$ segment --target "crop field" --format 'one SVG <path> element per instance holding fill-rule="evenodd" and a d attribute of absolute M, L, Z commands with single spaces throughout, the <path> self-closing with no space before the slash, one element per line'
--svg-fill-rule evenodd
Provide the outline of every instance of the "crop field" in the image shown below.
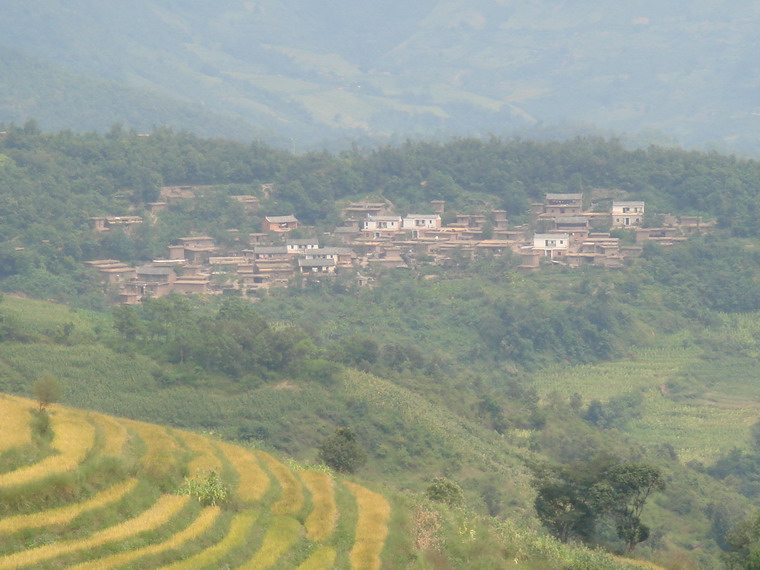
<path fill-rule="evenodd" d="M 19 447 L 31 443 L 31 432 L 27 429 L 30 419 L 29 407 L 24 405 L 22 401 L 7 395 L 3 395 L 0 401 L 3 411 L 4 436 L 0 441 L 0 452 L 16 447 Z"/>
<path fill-rule="evenodd" d="M 381 565 L 380 556 L 384 546 L 387 533 L 387 525 L 390 515 L 390 506 L 384 497 L 356 484 L 346 482 L 345 484 L 356 498 L 358 509 L 358 521 L 356 526 L 354 544 L 350 554 L 351 563 L 353 568 L 379 569 Z"/>
<path fill-rule="evenodd" d="M 34 485 L 41 489 L 49 484 L 65 490 L 69 499 L 62 498 L 55 507 L 11 514 L 0 520 L 0 568 L 169 568 L 173 570 L 203 568 L 301 568 L 307 570 L 339 568 L 379 568 L 391 509 L 384 497 L 354 483 L 336 482 L 327 472 L 292 469 L 264 451 L 247 449 L 189 432 L 52 405 L 48 410 L 53 434 L 49 444 L 53 452 L 36 463 L 15 468 L 0 476 L 4 493 Z M 13 419 L 0 425 L 0 439 L 10 448 L 33 445 L 32 433 L 35 401 L 0 395 L 0 416 Z M 230 500 L 217 505 L 199 504 L 200 496 L 181 494 L 178 473 L 203 474 L 212 470 L 220 473 L 231 494 Z M 336 487 L 354 500 L 347 517 L 351 531 L 338 538 L 334 529 L 346 504 L 336 502 Z M 88 485 L 85 473 L 101 464 L 105 457 L 112 480 L 103 481 L 100 474 L 97 489 L 76 489 Z M 120 460 L 130 469 L 114 469 Z"/>
<path fill-rule="evenodd" d="M 216 451 L 210 440 L 194 433 L 186 432 L 182 432 L 178 435 L 194 455 L 194 458 L 189 462 L 188 471 L 191 476 L 200 473 L 212 471 L 222 472 L 222 463 L 217 456 Z"/>
<path fill-rule="evenodd" d="M 682 461 L 696 460 L 711 461 L 728 449 L 746 444 L 749 437 L 749 429 L 760 413 L 760 392 L 752 378 L 752 369 L 740 359 L 725 359 L 713 365 L 703 359 L 700 351 L 694 348 L 661 348 L 640 350 L 628 360 L 570 367 L 557 366 L 535 376 L 535 386 L 543 398 L 555 391 L 567 398 L 578 393 L 586 406 L 593 398 L 605 402 L 625 394 L 640 393 L 644 400 L 638 417 L 630 422 L 625 428 L 644 444 L 654 445 L 671 444 Z M 689 393 L 680 393 L 681 386 L 685 386 Z"/>
<path fill-rule="evenodd" d="M 302 485 L 298 479 L 289 468 L 266 453 L 258 452 L 257 454 L 261 461 L 271 472 L 279 484 L 281 489 L 281 498 L 272 506 L 272 512 L 279 515 L 294 514 L 300 511 L 304 501 Z"/>
<path fill-rule="evenodd" d="M 332 533 L 337 516 L 337 512 L 332 479 L 325 473 L 310 471 L 301 471 L 300 476 L 311 494 L 313 507 L 305 523 L 308 538 L 313 541 L 322 542 Z"/>
<path fill-rule="evenodd" d="M 52 414 L 52 424 L 55 435 L 53 440 L 52 447 L 58 454 L 49 456 L 37 463 L 0 475 L 0 487 L 10 487 L 27 483 L 52 475 L 75 469 L 83 460 L 94 443 L 95 437 L 95 429 L 92 423 L 78 415 L 66 410 L 60 410 Z"/>

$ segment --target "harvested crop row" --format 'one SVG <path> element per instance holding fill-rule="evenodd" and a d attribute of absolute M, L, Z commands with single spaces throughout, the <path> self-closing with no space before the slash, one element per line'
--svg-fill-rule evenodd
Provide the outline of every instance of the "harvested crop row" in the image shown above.
<path fill-rule="evenodd" d="M 37 564 L 45 560 L 86 549 L 98 547 L 108 543 L 129 538 L 142 532 L 156 529 L 166 523 L 178 513 L 190 500 L 189 496 L 163 495 L 154 506 L 139 515 L 120 524 L 100 531 L 85 539 L 65 541 L 58 543 L 46 545 L 16 553 L 0 558 L 0 569 L 14 569 L 24 566 Z"/>
<path fill-rule="evenodd" d="M 179 547 L 209 530 L 221 512 L 220 507 L 207 507 L 200 514 L 188 527 L 160 543 L 98 559 L 93 561 L 74 566 L 75 570 L 103 570 L 109 568 L 114 568 L 126 564 L 143 557 L 165 552 Z"/>
<path fill-rule="evenodd" d="M 178 443 L 165 429 L 159 426 L 125 419 L 119 420 L 128 428 L 134 430 L 146 444 L 147 450 L 141 459 L 141 464 L 145 472 L 154 478 L 163 478 L 177 468 L 177 463 L 180 459 L 181 455 Z"/>
<path fill-rule="evenodd" d="M 113 418 L 102 414 L 93 414 L 91 415 L 95 420 L 97 425 L 102 429 L 103 437 L 103 444 L 102 455 L 111 456 L 117 457 L 121 456 L 124 446 L 128 438 L 128 433 L 125 427 Z"/>
<path fill-rule="evenodd" d="M 8 517 L 0 520 L 0 533 L 8 533 L 25 529 L 56 525 L 66 524 L 78 516 L 88 511 L 109 505 L 118 501 L 134 489 L 138 481 L 133 478 L 111 487 L 97 494 L 87 501 L 35 513 Z"/>
<path fill-rule="evenodd" d="M 267 453 L 259 451 L 255 453 L 269 469 L 280 484 L 282 492 L 280 499 L 272 506 L 271 513 L 278 515 L 295 514 L 301 510 L 304 501 L 302 488 L 301 484 L 289 468 Z"/>
<path fill-rule="evenodd" d="M 188 447 L 193 452 L 194 457 L 190 462 L 188 466 L 188 471 L 191 478 L 197 474 L 212 471 L 220 473 L 222 469 L 222 465 L 210 440 L 197 434 L 189 432 L 178 432 L 178 434 Z"/>
<path fill-rule="evenodd" d="M 199 568 L 207 567 L 217 563 L 231 550 L 244 544 L 250 535 L 254 524 L 258 517 L 258 513 L 252 512 L 246 512 L 238 515 L 232 520 L 227 535 L 217 544 L 185 560 L 180 561 L 165 567 L 161 570 L 192 570 Z"/>
<path fill-rule="evenodd" d="M 381 567 L 380 555 L 382 551 L 388 531 L 387 525 L 390 515 L 390 505 L 383 496 L 351 482 L 343 483 L 352 493 L 356 500 L 358 511 L 358 518 L 355 535 L 354 544 L 350 554 L 352 568 L 365 570 L 377 569 Z"/>
<path fill-rule="evenodd" d="M 254 502 L 260 501 L 270 485 L 270 478 L 260 465 L 253 453 L 243 448 L 224 443 L 219 443 L 219 447 L 223 452 L 225 456 L 235 469 L 239 478 L 237 493 L 240 500 Z"/>
<path fill-rule="evenodd" d="M 272 521 L 265 535 L 261 547 L 251 559 L 240 567 L 240 569 L 261 570 L 268 568 L 275 564 L 280 557 L 298 540 L 302 527 L 298 521 L 289 517 L 275 517 Z"/>
<path fill-rule="evenodd" d="M 337 509 L 334 494 L 333 480 L 325 473 L 305 470 L 299 473 L 301 479 L 311 494 L 313 508 L 305 522 L 305 526 L 308 539 L 317 542 L 324 541 L 332 534 L 337 516 Z"/>
<path fill-rule="evenodd" d="M 31 401 L 24 400 L 5 395 L 0 396 L 0 415 L 3 419 L 2 426 L 2 431 L 0 431 L 0 452 L 10 449 L 31 443 L 31 437 L 30 422 L 31 418 L 30 411 Z"/>
<path fill-rule="evenodd" d="M 336 553 L 334 549 L 325 546 L 321 546 L 308 557 L 307 560 L 297 567 L 297 570 L 331 570 L 334 566 L 334 562 L 336 557 Z"/>
<path fill-rule="evenodd" d="M 75 469 L 84 459 L 94 443 L 95 435 L 95 427 L 85 420 L 83 416 L 66 409 L 59 409 L 51 414 L 54 435 L 52 447 L 61 453 L 57 455 L 50 456 L 35 464 L 0 475 L 0 487 L 8 487 L 31 482 L 56 473 L 61 473 Z"/>

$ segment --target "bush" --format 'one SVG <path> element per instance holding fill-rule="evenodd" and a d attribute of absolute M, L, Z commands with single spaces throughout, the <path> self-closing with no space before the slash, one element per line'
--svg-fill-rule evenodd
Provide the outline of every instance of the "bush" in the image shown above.
<path fill-rule="evenodd" d="M 336 429 L 335 433 L 320 446 L 318 459 L 336 471 L 347 473 L 352 473 L 365 464 L 367 460 L 367 454 L 357 440 L 357 437 L 351 429 L 347 427 L 341 427 Z"/>

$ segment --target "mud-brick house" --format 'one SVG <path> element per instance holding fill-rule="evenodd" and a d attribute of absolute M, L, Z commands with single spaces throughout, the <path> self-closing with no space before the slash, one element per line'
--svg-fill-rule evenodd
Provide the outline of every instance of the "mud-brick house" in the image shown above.
<path fill-rule="evenodd" d="M 301 274 L 313 274 L 317 273 L 330 274 L 335 272 L 336 266 L 335 260 L 330 258 L 314 258 L 308 259 L 302 258 L 298 260 L 298 269 Z"/>
<path fill-rule="evenodd" d="M 114 285 L 124 283 L 136 277 L 136 269 L 124 263 L 117 260 L 94 260 L 85 262 L 85 264 L 96 269 L 102 282 L 109 285 Z"/>
<path fill-rule="evenodd" d="M 343 209 L 343 218 L 350 220 L 360 220 L 365 218 L 368 216 L 379 216 L 387 213 L 387 205 L 383 202 L 361 202 L 357 203 L 352 203 Z"/>
<path fill-rule="evenodd" d="M 299 226 L 299 222 L 295 216 L 291 215 L 284 216 L 266 216 L 262 224 L 262 232 L 288 232 L 298 228 Z"/>
<path fill-rule="evenodd" d="M 454 227 L 475 229 L 476 230 L 481 230 L 488 221 L 488 217 L 484 214 L 456 214 L 456 221 L 451 225 Z"/>
<path fill-rule="evenodd" d="M 582 193 L 546 193 L 543 209 L 543 213 L 549 216 L 556 216 L 563 215 L 572 216 L 580 214 L 583 210 L 583 197 Z"/>
<path fill-rule="evenodd" d="M 258 198 L 254 196 L 248 195 L 232 195 L 231 198 L 241 204 L 245 213 L 250 213 L 259 211 L 260 206 L 260 202 Z"/>
<path fill-rule="evenodd" d="M 202 275 L 195 276 L 182 276 L 174 281 L 172 290 L 177 293 L 188 294 L 204 294 L 209 292 L 209 288 L 210 280 L 208 276 Z"/>
<path fill-rule="evenodd" d="M 126 283 L 124 287 L 124 293 L 131 295 L 136 295 L 140 298 L 145 297 L 152 297 L 157 298 L 170 293 L 173 289 L 173 284 L 176 279 L 176 274 L 172 267 L 160 267 L 149 265 L 137 268 L 136 278 Z"/>
<path fill-rule="evenodd" d="M 518 268 L 522 271 L 526 271 L 526 272 L 538 270 L 540 266 L 541 252 L 529 246 L 521 247 L 519 253 L 521 262 Z"/>
<path fill-rule="evenodd" d="M 572 243 L 576 243 L 586 237 L 590 231 L 590 225 L 588 217 L 584 216 L 558 216 L 554 218 L 554 230 L 557 232 L 569 233 Z"/>
<path fill-rule="evenodd" d="M 642 225 L 645 208 L 645 203 L 642 201 L 613 201 L 611 215 L 613 228 L 639 227 Z"/>
<path fill-rule="evenodd" d="M 286 262 L 290 262 L 290 255 L 286 246 L 254 246 L 252 250 L 246 250 L 245 253 L 251 255 L 252 259 L 256 261 L 267 260 L 277 260 Z"/>
<path fill-rule="evenodd" d="M 99 217 L 91 217 L 89 220 L 93 230 L 103 232 L 119 228 L 130 234 L 143 223 L 143 219 L 139 216 L 103 216 Z"/>
<path fill-rule="evenodd" d="M 289 254 L 296 255 L 311 250 L 319 248 L 319 242 L 317 238 L 306 238 L 302 239 L 289 239 L 285 240 L 285 245 Z"/>
<path fill-rule="evenodd" d="M 568 252 L 570 240 L 570 235 L 566 233 L 552 233 L 550 234 L 535 234 L 533 238 L 533 249 L 540 253 L 542 256 L 547 257 L 553 260 L 563 258 Z"/>
<path fill-rule="evenodd" d="M 182 246 L 182 256 L 191 264 L 206 264 L 211 254 L 217 251 L 213 238 L 208 236 L 197 236 L 195 237 L 183 237 L 176 240 L 176 246 L 170 246 L 169 255 L 170 259 L 179 259 L 179 246 Z"/>
<path fill-rule="evenodd" d="M 207 248 L 213 250 L 216 246 L 213 238 L 208 236 L 197 236 L 195 237 L 182 237 L 177 239 L 176 241 L 185 247 L 203 248 Z"/>
<path fill-rule="evenodd" d="M 334 261 L 336 267 L 351 268 L 356 257 L 355 252 L 350 248 L 330 247 L 307 250 L 303 254 L 303 259 L 308 260 L 328 259 Z"/>

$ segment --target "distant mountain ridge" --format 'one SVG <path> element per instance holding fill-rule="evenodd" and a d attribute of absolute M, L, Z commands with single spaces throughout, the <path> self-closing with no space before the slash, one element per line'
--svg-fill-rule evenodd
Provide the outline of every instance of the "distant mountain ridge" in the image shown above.
<path fill-rule="evenodd" d="M 760 121 L 756 52 L 760 7 L 746 0 L 732 3 L 729 11 L 723 2 L 704 0 L 681 6 L 646 1 L 621 5 L 592 1 L 424 0 L 414 4 L 328 1 L 317 5 L 303 0 L 227 1 L 215 3 L 140 0 L 115 6 L 90 0 L 11 2 L 0 16 L 5 32 L 1 43 L 45 62 L 159 94 L 206 110 L 238 118 L 236 122 L 307 142 L 342 136 L 385 136 L 405 134 L 505 132 L 537 126 L 585 124 L 616 131 L 658 130 L 689 145 L 712 143 L 757 149 L 756 121 Z M 193 130 L 192 117 L 177 117 L 165 111 L 166 122 Z M 17 111 L 44 113 L 42 101 L 38 106 L 20 104 Z M 108 123 L 133 121 L 116 112 Z M 9 120 L 9 113 L 0 107 L 0 120 Z"/>

